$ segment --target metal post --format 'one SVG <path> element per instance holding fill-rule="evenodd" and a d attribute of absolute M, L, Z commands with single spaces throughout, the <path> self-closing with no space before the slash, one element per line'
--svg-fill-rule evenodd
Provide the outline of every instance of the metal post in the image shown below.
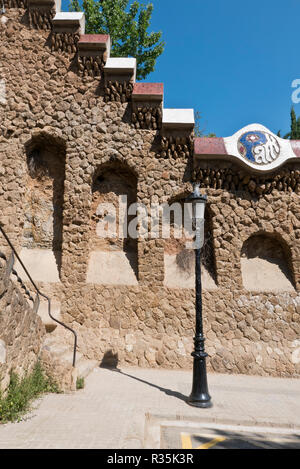
<path fill-rule="evenodd" d="M 208 356 L 205 350 L 204 343 L 205 339 L 203 333 L 202 308 L 202 294 L 201 271 L 201 248 L 197 248 L 195 251 L 195 268 L 196 290 L 196 330 L 194 340 L 194 351 L 191 353 L 194 359 L 193 368 L 193 382 L 192 391 L 187 401 L 188 405 L 204 408 L 212 407 L 211 397 L 208 392 L 206 365 L 206 357 Z"/>

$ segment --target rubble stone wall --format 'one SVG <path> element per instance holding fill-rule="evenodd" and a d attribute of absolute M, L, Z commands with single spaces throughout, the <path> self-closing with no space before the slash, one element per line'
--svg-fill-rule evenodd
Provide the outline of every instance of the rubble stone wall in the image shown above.
<path fill-rule="evenodd" d="M 62 142 L 65 152 L 65 174 L 63 200 L 62 258 L 60 296 L 63 319 L 78 331 L 80 350 L 86 357 L 96 359 L 100 362 L 118 357 L 119 362 L 141 366 L 183 368 L 192 366 L 191 352 L 195 318 L 193 289 L 169 288 L 164 287 L 164 265 L 165 239 L 138 240 L 138 286 L 131 286 L 86 284 L 86 277 L 91 241 L 92 216 L 95 202 L 94 175 L 113 164 L 122 167 L 137 180 L 136 200 L 149 207 L 150 203 L 165 203 L 190 192 L 192 179 L 200 181 L 208 196 L 217 290 L 203 292 L 203 309 L 207 351 L 209 355 L 208 368 L 220 372 L 286 376 L 300 376 L 299 346 L 300 316 L 300 246 L 299 165 L 279 170 L 263 183 L 249 173 L 242 173 L 233 166 L 216 171 L 216 162 L 193 168 L 190 141 L 162 139 L 158 129 L 141 128 L 132 120 L 133 110 L 129 95 L 121 88 L 121 98 L 116 98 L 111 88 L 109 94 L 100 78 L 81 75 L 74 65 L 74 52 L 52 50 L 48 40 L 49 32 L 28 29 L 21 21 L 22 11 L 8 10 L 6 23 L 0 23 L 0 74 L 6 81 L 6 104 L 0 104 L 0 197 L 1 219 L 12 240 L 20 244 L 23 235 L 25 219 L 24 198 L 28 181 L 27 147 L 29 142 L 44 135 L 45 151 L 49 149 L 47 140 Z M 273 236 L 285 248 L 294 289 L 289 291 L 257 292 L 244 289 L 241 272 L 241 259 L 244 243 L 254 234 Z"/>
<path fill-rule="evenodd" d="M 37 360 L 40 354 L 41 345 L 45 332 L 45 328 L 40 318 L 32 309 L 32 302 L 26 300 L 22 292 L 15 282 L 5 276 L 6 266 L 1 258 L 0 273 L 0 389 L 4 392 L 9 383 L 11 370 L 15 372 L 22 377 L 26 371 L 31 371 Z"/>

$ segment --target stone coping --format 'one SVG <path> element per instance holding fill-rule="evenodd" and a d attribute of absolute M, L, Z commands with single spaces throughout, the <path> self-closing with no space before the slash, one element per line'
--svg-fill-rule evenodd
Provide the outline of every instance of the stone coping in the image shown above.
<path fill-rule="evenodd" d="M 300 157 L 300 140 L 290 140 L 291 146 L 293 150 L 293 151 L 297 157 Z"/>
<path fill-rule="evenodd" d="M 185 128 L 192 129 L 195 123 L 194 114 L 194 109 L 163 109 L 163 116 L 162 123 L 163 127 L 174 128 Z"/>
<path fill-rule="evenodd" d="M 108 58 L 108 59 L 104 68 L 104 71 L 111 74 L 116 75 L 121 75 L 132 74 L 135 82 L 136 74 L 136 58 Z"/>
<path fill-rule="evenodd" d="M 83 12 L 57 12 L 52 21 L 54 28 L 54 32 L 69 32 L 75 26 L 77 26 L 79 30 L 79 33 L 84 35 L 85 31 L 85 16 Z"/>
<path fill-rule="evenodd" d="M 83 34 L 85 35 L 81 35 L 78 44 L 79 51 L 87 51 L 96 52 L 98 51 L 102 52 L 106 51 L 109 58 L 110 52 L 111 44 L 109 35 L 91 34 Z"/>
<path fill-rule="evenodd" d="M 231 136 L 223 138 L 196 138 L 194 142 L 194 153 L 195 157 L 204 157 L 209 155 L 213 158 L 221 158 L 225 160 L 231 160 L 248 167 L 256 172 L 265 173 L 278 168 L 289 161 L 297 161 L 300 156 L 300 141 L 295 141 L 283 139 L 279 137 L 262 125 L 257 123 L 251 124 L 241 129 Z"/>
<path fill-rule="evenodd" d="M 204 137 L 202 138 L 195 138 L 194 141 L 194 154 L 197 155 L 222 155 L 226 154 L 226 149 L 225 147 L 223 138 L 213 137 Z"/>
<path fill-rule="evenodd" d="M 110 37 L 109 35 L 95 34 L 84 34 L 80 36 L 78 43 L 79 44 L 101 44 L 104 46 L 106 46 L 108 42 L 109 40 L 110 42 Z"/>
<path fill-rule="evenodd" d="M 164 87 L 163 83 L 135 83 L 133 90 L 132 97 L 133 100 L 140 100 L 144 101 L 145 100 L 162 101 L 163 99 L 164 91 Z"/>

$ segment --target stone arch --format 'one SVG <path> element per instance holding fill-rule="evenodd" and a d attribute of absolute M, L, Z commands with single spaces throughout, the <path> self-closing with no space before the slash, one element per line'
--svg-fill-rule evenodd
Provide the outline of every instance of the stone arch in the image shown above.
<path fill-rule="evenodd" d="M 134 176 L 138 180 L 140 179 L 141 173 L 138 167 L 132 161 L 130 162 L 123 156 L 119 152 L 115 150 L 110 149 L 110 151 L 107 155 L 103 156 L 102 152 L 98 152 L 97 149 L 90 147 L 88 151 L 93 152 L 96 161 L 100 161 L 100 163 L 90 172 L 88 181 L 92 188 L 94 183 L 94 182 L 98 175 L 100 175 L 102 171 L 109 168 L 116 169 L 120 168 Z"/>
<path fill-rule="evenodd" d="M 43 281 L 59 281 L 61 269 L 63 232 L 63 212 L 64 190 L 66 155 L 66 146 L 64 140 L 44 132 L 35 134 L 25 145 L 27 172 L 26 190 L 24 202 L 24 224 L 22 244 L 24 257 L 36 258 L 40 256 L 39 262 L 43 264 L 42 257 L 48 266 L 54 262 L 50 269 L 51 275 L 45 266 L 45 272 L 40 272 L 41 276 L 36 273 L 36 279 Z M 34 255 L 30 252 L 34 250 Z M 30 265 L 34 261 L 30 260 Z"/>
<path fill-rule="evenodd" d="M 90 214 L 89 245 L 89 259 L 87 277 L 87 283 L 114 284 L 137 284 L 138 269 L 137 264 L 137 240 L 128 236 L 128 225 L 131 220 L 127 215 L 128 207 L 137 201 L 137 192 L 138 178 L 136 172 L 124 162 L 115 159 L 104 163 L 97 167 L 92 178 L 91 190 L 92 196 Z M 104 268 L 99 270 L 101 262 Z"/>
<path fill-rule="evenodd" d="M 273 292 L 286 291 L 293 291 L 295 282 L 294 275 L 291 250 L 289 245 L 282 235 L 277 232 L 273 232 L 257 231 L 244 240 L 241 250 L 241 266 L 243 286 L 248 290 L 253 291 Z"/>
<path fill-rule="evenodd" d="M 193 249 L 188 249 L 186 245 L 187 240 L 184 236 L 180 239 L 175 239 L 171 232 L 171 238 L 165 240 L 164 259 L 165 257 L 165 286 L 176 287 L 194 288 L 195 281 L 194 277 L 195 263 L 195 255 Z M 210 290 L 217 288 L 216 279 L 217 281 L 216 269 L 215 252 L 213 238 L 213 226 L 212 221 L 213 215 L 209 202 L 206 207 L 205 216 L 205 241 L 202 250 L 202 279 L 204 288 Z M 184 222 L 184 202 L 189 192 L 184 192 L 172 198 L 168 202 L 170 206 L 174 203 L 179 203 L 182 208 L 181 228 Z M 171 218 L 171 225 L 173 228 L 175 220 Z"/>

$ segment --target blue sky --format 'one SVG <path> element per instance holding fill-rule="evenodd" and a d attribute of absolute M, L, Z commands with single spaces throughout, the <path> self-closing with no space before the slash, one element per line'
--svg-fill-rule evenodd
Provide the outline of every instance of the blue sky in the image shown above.
<path fill-rule="evenodd" d="M 252 0 L 246 3 L 239 0 L 152 0 L 154 7 L 151 29 L 155 31 L 161 30 L 166 44 L 164 53 L 157 61 L 155 72 L 148 76 L 146 82 L 163 82 L 165 86 L 165 107 L 174 108 L 193 108 L 202 114 L 201 125 L 206 133 L 213 132 L 218 136 L 229 136 L 245 125 L 256 122 L 261 123 L 276 133 L 280 128 L 283 134 L 289 131 L 292 88 L 291 84 L 294 79 L 300 78 L 300 52 L 299 42 L 300 0 Z M 300 104 L 294 104 L 296 114 L 300 116 Z M 68 0 L 63 0 L 63 10 L 67 11 Z"/>

